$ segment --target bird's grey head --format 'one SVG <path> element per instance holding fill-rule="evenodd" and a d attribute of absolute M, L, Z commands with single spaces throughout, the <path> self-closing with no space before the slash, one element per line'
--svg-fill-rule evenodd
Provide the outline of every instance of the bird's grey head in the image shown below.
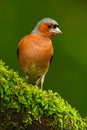
<path fill-rule="evenodd" d="M 45 18 L 41 20 L 37 23 L 37 25 L 36 26 L 31 33 L 36 34 L 41 34 L 41 33 L 38 29 L 38 28 L 41 24 L 46 23 L 48 22 L 53 24 L 54 26 L 54 30 L 51 30 L 55 32 L 54 33 L 56 32 L 57 33 L 62 33 L 59 28 L 59 26 L 57 22 L 53 19 L 49 18 Z"/>

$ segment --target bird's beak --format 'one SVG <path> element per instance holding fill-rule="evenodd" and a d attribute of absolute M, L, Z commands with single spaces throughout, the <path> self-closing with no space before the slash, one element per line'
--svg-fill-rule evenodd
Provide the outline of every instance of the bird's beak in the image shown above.
<path fill-rule="evenodd" d="M 58 27 L 54 29 L 55 33 L 62 34 L 62 32 Z"/>
<path fill-rule="evenodd" d="M 55 34 L 62 34 L 62 32 L 57 26 L 55 29 L 52 29 L 49 31 Z"/>

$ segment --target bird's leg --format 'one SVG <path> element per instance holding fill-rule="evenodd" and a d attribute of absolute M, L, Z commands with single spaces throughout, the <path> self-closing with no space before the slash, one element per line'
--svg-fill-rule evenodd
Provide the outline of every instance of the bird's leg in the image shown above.
<path fill-rule="evenodd" d="M 27 73 L 26 75 L 26 79 L 28 80 L 29 79 L 29 75 Z"/>
<path fill-rule="evenodd" d="M 41 81 L 42 76 L 41 78 L 41 76 L 37 79 L 36 84 L 37 86 Z"/>
<path fill-rule="evenodd" d="M 41 89 L 43 89 L 43 86 L 45 75 L 46 74 L 42 75 L 41 80 Z"/>

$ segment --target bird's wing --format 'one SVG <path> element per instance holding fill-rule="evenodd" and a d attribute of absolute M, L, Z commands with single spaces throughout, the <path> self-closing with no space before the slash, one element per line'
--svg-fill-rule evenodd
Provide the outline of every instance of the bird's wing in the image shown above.
<path fill-rule="evenodd" d="M 50 60 L 50 64 L 51 64 L 54 56 L 53 53 Z"/>
<path fill-rule="evenodd" d="M 17 48 L 17 59 L 19 55 L 19 48 Z"/>

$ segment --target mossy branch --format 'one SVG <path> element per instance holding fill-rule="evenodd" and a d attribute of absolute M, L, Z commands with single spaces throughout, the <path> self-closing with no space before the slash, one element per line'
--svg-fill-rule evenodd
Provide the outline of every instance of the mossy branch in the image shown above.
<path fill-rule="evenodd" d="M 0 62 L 0 107 L 0 130 L 87 130 L 87 120 L 82 118 L 76 109 L 73 108 L 67 103 L 68 102 L 63 100 L 58 93 L 54 93 L 50 90 L 46 91 L 43 91 L 36 86 L 29 85 L 24 79 L 20 78 L 18 74 L 12 70 L 7 66 L 1 61 Z"/>

